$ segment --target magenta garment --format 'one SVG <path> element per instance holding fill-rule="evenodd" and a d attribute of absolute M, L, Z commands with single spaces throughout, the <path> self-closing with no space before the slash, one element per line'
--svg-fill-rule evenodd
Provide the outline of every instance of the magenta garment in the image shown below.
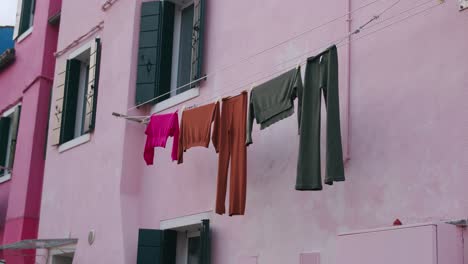
<path fill-rule="evenodd" d="M 147 136 L 144 152 L 144 158 L 147 165 L 152 165 L 154 158 L 154 147 L 161 147 L 165 148 L 168 137 L 170 136 L 174 137 L 173 144 L 172 152 L 171 156 L 173 161 L 177 160 L 178 147 L 179 135 L 179 126 L 178 115 L 176 111 L 175 113 L 156 115 L 152 115 L 149 123 L 146 129 L 145 133 Z"/>

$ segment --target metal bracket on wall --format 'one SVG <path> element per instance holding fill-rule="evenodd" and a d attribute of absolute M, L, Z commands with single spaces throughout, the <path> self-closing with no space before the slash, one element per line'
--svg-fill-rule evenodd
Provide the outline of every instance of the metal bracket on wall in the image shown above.
<path fill-rule="evenodd" d="M 460 11 L 468 9 L 468 0 L 458 0 L 459 4 L 459 9 Z"/>

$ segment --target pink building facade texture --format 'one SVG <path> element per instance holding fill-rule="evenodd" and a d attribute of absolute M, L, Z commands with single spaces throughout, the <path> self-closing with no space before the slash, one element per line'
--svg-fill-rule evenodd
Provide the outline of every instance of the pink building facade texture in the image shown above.
<path fill-rule="evenodd" d="M 49 105 L 55 61 L 53 54 L 55 50 L 58 36 L 58 25 L 53 18 L 60 14 L 61 1 L 41 1 L 35 5 L 33 1 L 24 0 L 18 2 L 18 20 L 15 29 L 15 40 L 14 51 L 10 50 L 3 53 L 0 75 L 0 113 L 2 128 L 0 135 L 1 147 L 0 191 L 0 225 L 2 244 L 10 244 L 24 240 L 37 238 L 40 211 L 47 131 Z M 2 259 L 9 263 L 34 263 L 34 252 L 18 252 L 2 251 Z"/>
<path fill-rule="evenodd" d="M 204 228 L 200 220 L 209 220 L 211 233 L 211 264 L 350 263 L 468 263 L 463 242 L 463 228 L 447 223 L 467 218 L 468 132 L 468 54 L 464 51 L 468 45 L 468 11 L 460 11 L 457 1 L 396 1 L 334 0 L 325 2 L 300 0 L 290 1 L 169 1 L 165 2 L 65 0 L 62 5 L 54 85 L 52 97 L 39 228 L 39 239 L 77 239 L 76 243 L 38 253 L 50 256 L 36 258 L 39 263 L 144 263 L 142 259 L 145 243 L 139 230 L 172 230 L 176 236 L 175 260 L 154 263 L 193 263 Z M 295 67 L 332 44 L 338 45 L 341 128 L 346 181 L 312 192 L 299 192 L 294 189 L 299 143 L 296 114 L 264 130 L 254 127 L 254 143 L 247 150 L 247 198 L 245 215 L 231 217 L 214 213 L 218 157 L 213 148 L 192 148 L 184 154 L 184 163 L 179 165 L 171 161 L 172 137 L 168 140 L 166 149 L 157 148 L 153 166 L 146 166 L 143 157 L 145 125 L 112 116 L 114 112 L 138 116 L 174 112 L 183 106 L 200 105 L 213 102 L 220 97 L 235 95 Z M 184 39 L 196 37 L 199 32 L 203 41 L 201 71 L 208 76 L 196 87 L 176 90 L 183 82 L 186 70 Z M 166 94 L 159 92 L 141 96 L 143 84 L 163 81 L 171 71 L 165 87 L 171 87 Z M 154 98 L 159 94 L 162 99 L 138 108 L 132 108 L 144 98 Z M 161 69 L 155 80 L 141 75 L 142 70 L 150 73 L 153 66 Z M 199 14 L 203 15 L 202 31 L 191 32 Z M 26 121 L 21 123 L 20 134 L 35 134 Z M 12 104 L 20 94 L 19 90 L 7 94 Z M 160 31 L 155 39 L 145 37 L 146 32 Z M 152 57 L 170 59 L 169 67 L 163 59 L 151 64 Z M 400 227 L 390 227 L 397 217 L 404 224 Z M 189 66 L 188 80 L 194 80 L 194 68 Z M 149 46 L 158 54 L 144 53 Z M 26 85 L 35 77 L 22 78 Z M 349 33 L 361 28 L 360 32 L 348 37 Z M 78 92 L 70 92 L 74 84 Z"/>

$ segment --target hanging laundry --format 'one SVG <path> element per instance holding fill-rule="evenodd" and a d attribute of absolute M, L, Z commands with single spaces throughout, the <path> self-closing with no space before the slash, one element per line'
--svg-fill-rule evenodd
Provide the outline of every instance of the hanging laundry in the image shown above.
<path fill-rule="evenodd" d="M 245 91 L 239 95 L 223 99 L 220 123 L 219 140 L 219 159 L 217 188 L 216 205 L 216 213 L 221 214 L 225 214 L 225 203 L 226 197 L 229 160 L 231 160 L 229 201 L 229 215 L 244 215 L 245 211 L 246 195 L 246 182 L 247 178 L 246 163 L 247 158 L 246 143 L 246 132 L 247 96 L 247 92 Z"/>
<path fill-rule="evenodd" d="M 174 138 L 172 152 L 171 156 L 173 161 L 177 160 L 178 147 L 179 137 L 179 124 L 177 111 L 169 114 L 153 115 L 150 118 L 150 120 L 145 132 L 147 136 L 144 152 L 144 158 L 147 165 L 152 165 L 154 158 L 154 147 L 160 147 L 165 148 L 168 137 L 170 136 Z"/>
<path fill-rule="evenodd" d="M 219 117 L 220 119 L 219 106 L 219 102 L 218 102 L 182 111 L 179 141 L 178 160 L 178 164 L 183 163 L 183 153 L 192 147 L 202 146 L 207 148 L 209 146 L 212 123 L 214 123 L 212 137 L 213 144 L 217 154 L 218 152 Z"/>
<path fill-rule="evenodd" d="M 300 69 L 299 67 L 283 74 L 267 82 L 252 89 L 250 96 L 249 111 L 246 135 L 247 138 L 246 143 L 248 145 L 252 144 L 252 125 L 255 118 L 257 124 L 260 124 L 262 130 L 263 129 L 281 120 L 290 116 L 294 113 L 294 100 L 297 96 L 299 98 L 298 115 L 298 122 L 300 127 L 301 113 L 302 93 L 303 87 Z"/>
<path fill-rule="evenodd" d="M 296 190 L 322 190 L 321 173 L 320 143 L 321 107 L 321 92 L 323 91 L 327 111 L 326 140 L 326 159 L 325 184 L 332 185 L 334 181 L 345 181 L 341 138 L 338 81 L 338 58 L 336 45 L 328 49 L 319 55 L 308 59 L 306 70 L 303 96 L 302 111 L 300 134 L 300 140 L 299 155 L 297 171 Z"/>

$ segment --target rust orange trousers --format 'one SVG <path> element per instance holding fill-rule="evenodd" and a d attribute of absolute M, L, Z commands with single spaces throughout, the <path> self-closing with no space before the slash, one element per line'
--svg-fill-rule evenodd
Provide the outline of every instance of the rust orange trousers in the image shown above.
<path fill-rule="evenodd" d="M 219 137 L 219 153 L 218 174 L 217 185 L 216 208 L 216 213 L 220 214 L 224 214 L 226 210 L 225 205 L 227 186 L 229 163 L 231 163 L 229 189 L 229 215 L 244 215 L 245 211 L 246 197 L 246 176 L 247 172 L 246 163 L 247 158 L 246 143 L 246 129 L 247 107 L 247 92 L 243 91 L 240 95 L 223 99 L 221 116 L 220 120 Z"/>

